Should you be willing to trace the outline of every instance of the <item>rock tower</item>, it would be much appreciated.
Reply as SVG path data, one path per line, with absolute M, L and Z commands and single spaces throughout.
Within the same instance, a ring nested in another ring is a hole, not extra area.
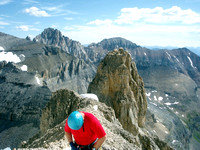
M 119 50 L 115 50 L 111 52 L 109 52 L 99 65 L 96 76 L 90 84 L 88 88 L 88 93 L 93 93 L 98 96 L 100 101 L 105 103 L 113 108 L 115 112 L 116 116 L 122 124 L 123 128 L 137 136 L 139 127 L 143 127 L 145 120 L 145 116 L 147 109 L 147 101 L 146 101 L 144 85 L 142 78 L 139 75 L 135 63 L 131 61 L 131 57 L 129 53 L 123 50 L 123 48 L 119 48 Z

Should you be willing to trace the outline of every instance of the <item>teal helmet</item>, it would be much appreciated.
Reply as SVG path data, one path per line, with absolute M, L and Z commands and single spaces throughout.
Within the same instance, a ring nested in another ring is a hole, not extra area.
M 68 118 L 67 122 L 69 127 L 73 130 L 78 130 L 82 127 L 84 120 L 83 122 L 83 117 L 81 113 L 77 111 L 75 111 L 71 113 Z

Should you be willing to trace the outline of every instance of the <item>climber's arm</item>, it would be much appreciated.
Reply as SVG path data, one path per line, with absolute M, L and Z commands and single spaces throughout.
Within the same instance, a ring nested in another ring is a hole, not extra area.
M 97 150 L 99 148 L 100 148 L 103 143 L 106 139 L 106 136 L 105 136 L 101 138 L 97 140 L 97 141 L 94 145 L 93 147 Z
M 71 133 L 67 132 L 65 132 L 66 137 L 69 143 L 72 142 L 73 142 L 72 135 Z

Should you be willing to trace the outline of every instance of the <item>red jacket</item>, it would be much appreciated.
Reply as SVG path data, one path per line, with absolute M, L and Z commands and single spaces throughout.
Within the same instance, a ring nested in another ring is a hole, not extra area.
M 82 127 L 78 130 L 74 130 L 70 129 L 67 123 L 67 121 L 66 119 L 65 132 L 71 133 L 74 137 L 75 140 L 78 145 L 88 145 L 95 141 L 98 137 L 99 139 L 105 136 L 106 134 L 102 126 L 99 121 L 93 114 L 86 112 L 81 112 L 84 113 L 84 122 Z

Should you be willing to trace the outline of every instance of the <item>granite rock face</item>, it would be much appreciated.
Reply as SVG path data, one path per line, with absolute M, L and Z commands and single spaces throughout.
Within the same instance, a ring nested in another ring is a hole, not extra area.
M 125 129 L 137 136 L 138 132 L 138 127 L 143 127 L 144 125 L 146 112 L 147 108 L 147 104 L 143 82 L 141 78 L 138 74 L 135 64 L 131 62 L 131 57 L 129 53 L 120 48 L 119 50 L 115 50 L 111 52 L 109 52 L 99 65 L 96 76 L 90 84 L 88 88 L 88 93 L 95 93 L 99 97 L 100 101 L 105 103 L 114 109 L 116 116 L 119 120 Z

